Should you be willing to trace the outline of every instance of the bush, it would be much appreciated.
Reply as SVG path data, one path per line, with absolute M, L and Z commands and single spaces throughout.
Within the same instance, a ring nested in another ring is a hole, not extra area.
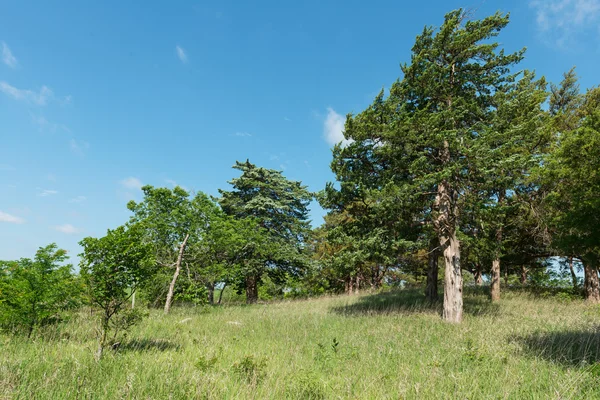
M 7 330 L 26 333 L 29 338 L 36 327 L 60 321 L 65 311 L 78 307 L 82 302 L 83 283 L 72 273 L 72 265 L 59 265 L 68 259 L 65 250 L 58 249 L 56 244 L 51 244 L 38 250 L 33 260 L 25 258 L 16 261 L 0 262 L 0 326 Z
M 255 356 L 250 355 L 243 358 L 241 362 L 233 364 L 233 369 L 236 374 L 245 380 L 249 384 L 253 386 L 257 385 L 263 379 L 266 374 L 265 371 L 266 363 L 266 359 L 255 359 Z

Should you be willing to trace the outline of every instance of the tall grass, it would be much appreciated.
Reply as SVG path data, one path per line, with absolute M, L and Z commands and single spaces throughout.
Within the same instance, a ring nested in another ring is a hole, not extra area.
M 100 362 L 94 361 L 95 339 L 94 324 L 88 312 L 78 313 L 67 323 L 47 328 L 32 340 L 11 336 L 0 336 L 0 398 L 70 399 L 137 398 L 143 399 L 234 398 L 313 399 L 338 398 L 491 399 L 600 398 L 600 309 L 580 302 L 552 298 L 540 299 L 524 293 L 506 293 L 499 304 L 491 304 L 484 294 L 470 293 L 465 297 L 465 322 L 459 326 L 441 322 L 438 306 L 429 306 L 419 292 L 403 291 L 372 295 L 332 297 L 246 306 L 175 308 L 168 317 L 155 310 Z

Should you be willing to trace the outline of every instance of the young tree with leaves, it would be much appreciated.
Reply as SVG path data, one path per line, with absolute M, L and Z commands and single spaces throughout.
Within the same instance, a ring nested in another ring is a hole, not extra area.
M 131 225 L 127 227 L 121 226 L 114 230 L 108 230 L 107 235 L 99 239 L 90 237 L 85 238 L 79 243 L 83 248 L 80 267 L 81 274 L 87 284 L 91 303 L 100 309 L 99 345 L 96 356 L 100 359 L 107 344 L 110 329 L 116 330 L 127 327 L 139 319 L 136 310 L 126 310 L 130 298 L 140 285 L 155 272 L 155 262 L 153 248 L 145 239 L 142 225 Z M 115 323 L 124 312 L 126 316 Z
M 15 261 L 0 262 L 0 325 L 11 328 L 23 329 L 30 338 L 36 327 L 58 320 L 61 312 L 74 308 L 81 304 L 81 292 L 82 288 L 77 278 L 72 272 L 71 264 L 62 265 L 68 258 L 66 250 L 59 249 L 55 243 L 38 249 L 33 260 L 26 258 Z
M 161 286 L 165 270 L 173 270 L 169 283 L 164 285 L 165 297 L 164 312 L 169 313 L 174 298 L 176 285 L 186 258 L 186 250 L 188 246 L 197 245 L 203 238 L 210 225 L 211 216 L 217 212 L 217 207 L 204 193 L 198 193 L 192 200 L 189 193 L 180 187 L 176 187 L 172 190 L 167 188 L 155 188 L 151 186 L 144 186 L 142 189 L 144 193 L 144 199 L 138 203 L 130 201 L 127 206 L 133 213 L 130 222 L 140 225 L 145 233 L 143 242 L 152 244 L 156 262 L 161 268 L 156 278 L 160 280 L 157 285 Z

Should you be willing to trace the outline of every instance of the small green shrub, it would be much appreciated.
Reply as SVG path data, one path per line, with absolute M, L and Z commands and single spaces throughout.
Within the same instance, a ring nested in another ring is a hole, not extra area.
M 234 363 L 233 368 L 235 374 L 245 380 L 249 384 L 254 386 L 258 384 L 266 375 L 265 370 L 267 363 L 265 359 L 256 359 L 253 355 L 248 355 L 243 358 L 240 362 Z
M 200 371 L 205 372 L 213 368 L 216 363 L 218 359 L 214 356 L 209 358 L 203 355 L 198 358 L 198 359 L 195 364 L 195 365 Z

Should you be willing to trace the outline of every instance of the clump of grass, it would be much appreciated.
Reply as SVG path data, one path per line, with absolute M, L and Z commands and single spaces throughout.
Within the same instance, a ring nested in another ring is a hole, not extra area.
M 195 365 L 199 370 L 205 372 L 213 368 L 216 363 L 218 359 L 214 356 L 209 358 L 203 355 L 201 355 L 196 362 Z
M 322 381 L 312 373 L 303 371 L 300 371 L 300 373 L 294 376 L 290 381 L 289 388 L 286 392 L 286 399 L 303 400 L 321 400 L 327 398 L 326 388 Z
M 234 363 L 232 368 L 237 375 L 243 379 L 252 386 L 256 386 L 264 377 L 266 373 L 265 368 L 267 363 L 265 359 L 258 359 L 251 355 L 246 356 L 239 362 Z

